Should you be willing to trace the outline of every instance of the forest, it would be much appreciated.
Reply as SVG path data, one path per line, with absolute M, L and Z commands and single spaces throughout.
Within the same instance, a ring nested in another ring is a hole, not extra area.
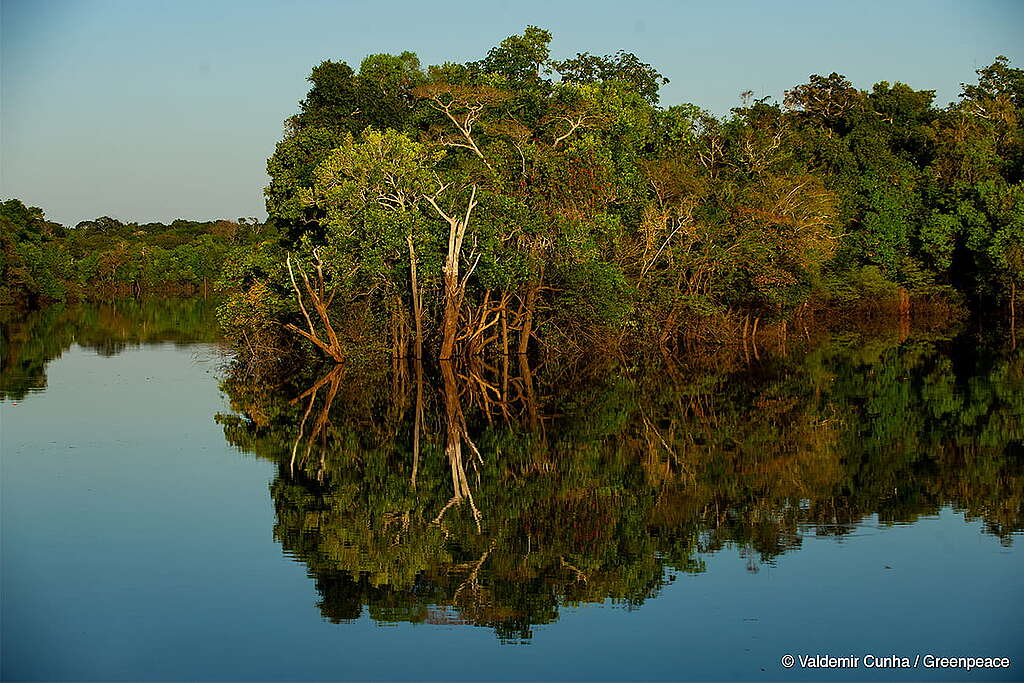
M 15 198 L 0 204 L 0 400 L 21 401 L 47 385 L 47 365 L 75 343 L 108 356 L 140 343 L 224 343 L 230 351 L 218 379 L 230 407 L 214 417 L 233 450 L 272 463 L 273 536 L 287 556 L 305 565 L 325 620 L 479 624 L 505 640 L 528 640 L 566 607 L 592 603 L 639 607 L 682 573 L 699 573 L 713 554 L 735 548 L 752 573 L 817 537 L 847 538 L 869 523 L 881 528 L 951 511 L 976 522 L 994 545 L 1009 545 L 1024 526 L 1024 358 L 1015 332 L 1024 272 L 1024 71 L 998 56 L 948 105 L 936 105 L 935 92 L 884 80 L 863 91 L 840 74 L 812 75 L 777 101 L 743 92 L 730 114 L 718 117 L 694 104 L 661 104 L 659 92 L 669 79 L 631 52 L 553 59 L 550 32 L 530 25 L 471 62 L 423 66 L 414 53 L 368 55 L 356 69 L 336 60 L 313 66 L 308 89 L 267 162 L 266 218 L 139 224 L 103 217 L 65 228 Z
M 0 203 L 0 305 L 32 309 L 67 301 L 105 300 L 113 296 L 140 296 L 148 294 L 188 296 L 212 294 L 228 252 L 265 237 L 266 224 L 254 218 L 207 221 L 176 220 L 171 223 L 124 223 L 108 216 L 80 222 L 72 229 L 46 219 L 43 209 L 26 206 L 16 198 Z
M 781 102 L 744 93 L 729 115 L 719 118 L 693 104 L 660 105 L 659 90 L 669 79 L 629 52 L 552 59 L 550 32 L 530 25 L 473 61 L 423 67 L 414 53 L 368 55 L 356 70 L 343 62 L 325 61 L 311 69 L 309 90 L 267 162 L 266 220 L 127 224 L 105 217 L 66 230 L 15 199 L 4 203 L 0 219 L 4 302 L 41 303 L 113 293 L 217 290 L 225 298 L 218 314 L 226 336 L 249 360 L 318 357 L 338 363 L 357 356 L 447 359 L 543 352 L 575 353 L 646 348 L 672 349 L 690 340 L 745 340 L 771 325 L 779 335 L 816 317 L 953 317 L 990 312 L 1015 331 L 1019 292 L 1024 282 L 1024 138 L 1021 131 L 1024 72 L 1000 56 L 948 106 L 935 106 L 935 92 L 885 80 L 861 91 L 841 74 L 815 75 L 787 91 Z
M 885 81 L 861 91 L 840 74 L 816 75 L 786 93 L 783 103 L 742 95 L 740 104 L 721 119 L 691 104 L 659 106 L 658 92 L 666 77 L 631 53 L 551 59 L 551 33 L 533 26 L 501 42 L 478 61 L 423 67 L 414 53 L 367 55 L 357 72 L 345 63 L 326 61 L 312 68 L 310 88 L 268 162 L 267 212 L 282 236 L 231 254 L 222 277 L 230 297 L 219 312 L 227 332 L 251 358 L 289 356 L 296 346 L 336 362 L 367 353 L 443 359 L 549 351 L 580 353 L 635 348 L 675 348 L 685 339 L 743 339 L 769 324 L 782 328 L 816 312 L 860 310 L 889 316 L 998 310 L 1015 324 L 1015 301 L 1024 271 L 1021 110 L 1024 101 L 1024 73 L 999 56 L 949 107 L 935 107 L 933 91 Z

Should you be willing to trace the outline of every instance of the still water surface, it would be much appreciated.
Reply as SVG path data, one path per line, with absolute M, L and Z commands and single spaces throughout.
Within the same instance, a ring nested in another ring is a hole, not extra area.
M 753 359 L 717 357 L 671 366 L 417 368 L 266 378 L 232 370 L 217 347 L 211 308 L 202 302 L 161 302 L 52 310 L 6 321 L 1 382 L 2 679 L 208 680 L 339 679 L 1020 679 L 1024 670 L 1024 555 L 1020 552 L 1024 490 L 1024 356 L 971 337 L 844 335 Z M 779 663 L 783 654 L 997 656 L 1015 660 L 1010 671 L 785 670 Z

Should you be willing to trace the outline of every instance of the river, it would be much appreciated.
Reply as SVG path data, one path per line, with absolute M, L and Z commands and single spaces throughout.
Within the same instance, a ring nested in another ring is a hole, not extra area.
M 124 302 L 12 314 L 1 320 L 0 449 L 2 544 L 2 678 L 6 680 L 334 680 L 1017 679 L 1024 675 L 1024 354 L 976 333 L 845 332 L 750 355 L 727 349 L 696 358 L 563 365 L 516 360 L 455 369 L 401 365 L 270 377 L 239 370 L 218 344 L 213 305 L 202 301 Z M 920 658 L 927 656 L 1008 658 L 1004 669 L 926 668 Z M 814 670 L 799 661 L 801 655 L 859 658 L 856 667 Z M 913 669 L 872 668 L 864 656 L 910 658 Z

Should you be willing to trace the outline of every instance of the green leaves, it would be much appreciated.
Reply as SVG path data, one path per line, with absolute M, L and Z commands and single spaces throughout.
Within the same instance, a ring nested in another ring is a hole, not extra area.
M 519 301 L 527 340 L 566 334 L 590 340 L 652 335 L 667 344 L 705 317 L 734 313 L 782 317 L 812 298 L 847 304 L 909 288 L 919 295 L 946 296 L 952 287 L 996 301 L 1019 276 L 1020 184 L 1024 170 L 1024 140 L 1020 133 L 1020 73 L 1004 59 L 979 72 L 979 84 L 965 87 L 963 103 L 937 110 L 933 90 L 916 90 L 898 81 L 881 81 L 865 92 L 838 73 L 815 75 L 786 93 L 784 105 L 746 93 L 741 104 L 720 120 L 692 105 L 657 108 L 658 89 L 668 79 L 627 51 L 601 57 L 584 52 L 562 61 L 550 60 L 551 33 L 532 26 L 493 47 L 482 60 L 422 67 L 414 53 L 368 55 L 356 73 L 340 62 L 324 62 L 312 70 L 310 91 L 269 163 L 268 212 L 293 247 L 330 247 L 354 274 L 352 297 L 365 297 L 369 319 L 393 326 L 376 334 L 401 335 L 403 308 L 413 306 L 411 265 L 418 262 L 427 328 L 439 320 L 437 305 L 442 270 L 460 270 L 460 311 L 448 311 L 445 318 L 488 325 L 491 290 L 501 301 Z M 448 262 L 449 222 L 463 213 L 469 187 L 479 203 L 455 262 Z
M 553 68 L 557 71 L 565 83 L 621 83 L 635 91 L 652 106 L 658 104 L 658 89 L 669 81 L 650 65 L 639 60 L 636 55 L 620 50 L 617 54 L 601 57 L 579 52 L 574 58 L 552 63 Z
M 507 38 L 498 46 L 490 50 L 483 61 L 471 65 L 478 70 L 487 73 L 499 74 L 511 81 L 522 81 L 539 80 L 542 67 L 547 63 L 549 55 L 549 44 L 553 35 L 548 31 L 534 26 L 528 26 L 521 35 L 514 35 Z
M 443 150 L 433 149 L 412 141 L 405 135 L 389 129 L 381 132 L 371 128 L 364 130 L 358 143 L 350 135 L 322 161 L 314 173 L 313 186 L 299 190 L 303 205 L 316 205 L 326 210 L 330 218 L 356 214 L 372 204 L 387 210 L 400 212 L 414 209 L 425 194 L 437 190 L 437 182 L 433 170 L 445 154 Z

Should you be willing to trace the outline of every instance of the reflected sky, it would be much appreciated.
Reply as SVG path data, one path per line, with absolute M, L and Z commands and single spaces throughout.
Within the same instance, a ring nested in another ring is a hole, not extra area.
M 776 478 L 765 468 L 745 494 L 727 488 L 743 471 L 721 476 L 690 459 L 696 478 L 735 515 L 749 516 L 717 531 L 705 515 L 691 516 L 683 502 L 702 490 L 652 478 L 654 469 L 607 455 L 615 440 L 594 431 L 617 411 L 618 444 L 643 433 L 628 431 L 639 409 L 670 446 L 678 446 L 650 394 L 613 381 L 573 396 L 582 412 L 573 416 L 566 401 L 540 401 L 539 414 L 562 414 L 547 425 L 548 443 L 570 470 L 516 470 L 525 484 L 498 479 L 509 492 L 505 512 L 487 478 L 550 454 L 541 448 L 518 455 L 463 394 L 467 428 L 488 465 L 467 478 L 483 515 L 479 535 L 467 504 L 453 505 L 438 543 L 431 541 L 412 589 L 348 592 L 364 601 L 355 618 L 331 620 L 323 605 L 353 578 L 343 554 L 322 554 L 325 533 L 340 533 L 368 520 L 367 535 L 348 538 L 365 563 L 389 544 L 371 545 L 398 501 L 427 510 L 422 539 L 441 527 L 429 523 L 452 493 L 441 396 L 428 400 L 417 496 L 396 493 L 410 471 L 381 467 L 408 455 L 412 411 L 379 416 L 377 431 L 363 445 L 398 443 L 391 455 L 332 448 L 358 432 L 360 393 L 349 390 L 329 412 L 329 456 L 320 481 L 318 452 L 290 469 L 291 450 L 306 404 L 283 387 L 238 389 L 214 344 L 179 341 L 131 345 L 112 355 L 73 343 L 46 366 L 45 389 L 0 401 L 3 679 L 447 679 L 821 679 L 823 672 L 779 667 L 782 654 L 977 655 L 1024 657 L 1024 564 L 1018 531 L 925 499 L 888 504 L 877 492 L 860 499 L 866 514 L 837 522 L 844 534 L 806 520 L 814 500 L 795 500 L 792 524 L 769 525 L 790 475 L 813 487 L 829 485 L 838 473 L 809 477 L 809 460 Z M 828 363 L 786 361 L 777 372 L 761 367 L 760 380 L 720 399 L 736 406 L 790 393 L 788 380 L 806 384 L 811 400 L 816 384 L 794 367 L 829 368 L 834 378 L 922 368 L 910 384 L 934 406 L 990 391 L 1002 365 L 985 363 L 986 377 L 970 376 L 949 349 L 914 350 L 895 367 L 878 361 L 893 349 L 869 352 L 862 346 L 830 354 Z M 532 542 L 564 547 L 564 561 L 589 574 L 587 587 L 570 570 L 533 566 L 523 579 L 548 586 L 522 595 L 559 595 L 553 617 L 531 625 L 529 638 L 497 638 L 495 626 L 474 627 L 481 606 L 451 594 L 467 581 L 480 550 L 493 547 L 476 578 L 490 608 L 508 609 L 519 532 L 530 523 Z M 960 493 L 984 510 L 998 502 L 969 487 L 992 488 L 983 477 L 1002 461 L 997 479 L 1012 494 L 1021 474 L 1019 438 L 1002 416 L 1006 443 L 984 443 L 994 432 L 979 433 L 978 449 L 957 451 L 966 459 L 990 458 L 949 489 L 943 470 L 913 467 L 917 495 Z M 624 510 L 611 505 L 597 542 L 573 545 L 571 523 L 605 518 L 554 504 L 588 497 L 566 492 L 596 479 L 634 501 Z M 875 459 L 850 468 L 850 443 L 889 435 L 885 429 L 851 429 L 827 440 L 830 448 L 847 448 L 839 462 L 863 492 L 884 473 Z M 729 440 L 706 440 L 703 448 L 744 451 L 743 437 L 761 438 L 721 405 L 705 405 Z M 673 565 L 664 539 L 636 538 L 637 530 L 680 528 L 692 529 L 688 568 Z M 883 419 L 877 385 L 846 382 L 831 397 Z M 828 672 L 827 678 L 963 679 L 963 672 L 860 672 Z M 413 623 L 386 611 L 391 607 L 419 590 L 433 618 Z M 824 405 L 813 400 L 773 415 L 789 431 Z M 929 448 L 952 452 L 954 437 L 878 452 L 899 458 Z M 764 554 L 769 527 L 797 534 L 781 552 Z M 597 555 L 608 542 L 621 551 L 654 549 L 662 558 Z M 586 471 L 588 448 L 621 472 Z M 654 586 L 642 601 L 611 598 L 644 584 Z M 1020 678 L 1018 669 L 975 673 L 970 678 Z M 644 496 L 649 489 L 677 499 L 667 508 Z M 392 388 L 385 382 L 369 408 L 386 404 Z M 530 504 L 530 514 L 508 512 L 518 498 Z M 442 381 L 428 372 L 429 392 L 444 390 Z M 536 377 L 539 397 L 546 393 L 543 368 Z M 253 421 L 257 404 L 267 419 L 262 428 Z M 980 424 L 959 407 L 964 425 Z M 630 511 L 645 511 L 649 516 L 630 522 Z M 933 412 L 921 425 L 943 424 Z M 401 538 L 392 553 L 413 548 Z M 942 381 L 955 388 L 942 398 Z

